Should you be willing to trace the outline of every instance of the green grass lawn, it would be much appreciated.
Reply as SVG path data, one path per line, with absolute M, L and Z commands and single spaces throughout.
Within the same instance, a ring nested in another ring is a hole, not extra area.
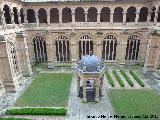
M 55 107 L 66 107 L 67 105 L 70 88 L 71 83 L 72 75 L 71 73 L 41 73 L 37 75 L 35 79 L 32 83 L 26 90 L 19 98 L 16 102 L 15 105 L 16 106 L 27 107 L 25 106 L 35 107 L 39 107 L 37 106 L 44 107 L 50 107 L 54 106 Z
M 124 115 L 128 116 L 133 115 L 131 116 L 144 115 L 157 115 L 159 118 L 157 119 L 147 118 L 149 119 L 144 118 L 138 119 L 129 118 L 125 119 L 119 119 L 122 120 L 160 120 L 160 96 L 159 94 L 152 90 L 111 90 L 109 93 L 109 94 L 111 101 L 113 107 L 117 115 Z

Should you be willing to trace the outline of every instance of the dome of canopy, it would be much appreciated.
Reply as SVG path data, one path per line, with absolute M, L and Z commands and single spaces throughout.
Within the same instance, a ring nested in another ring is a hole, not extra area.
M 102 60 L 96 56 L 94 55 L 85 55 L 87 56 L 82 56 L 80 61 L 79 62 L 79 69 L 83 70 L 83 67 L 86 66 L 86 72 L 96 72 L 97 71 L 97 67 L 99 67 L 99 72 L 104 66 L 104 64 Z

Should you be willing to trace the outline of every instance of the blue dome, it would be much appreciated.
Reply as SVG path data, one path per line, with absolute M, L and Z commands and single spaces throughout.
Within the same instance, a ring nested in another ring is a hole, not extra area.
M 101 67 L 100 68 L 100 71 L 104 66 L 104 64 L 101 59 L 94 55 L 85 55 L 87 56 L 82 56 L 80 61 L 79 62 L 79 68 L 83 70 L 83 66 L 86 66 L 86 72 L 96 72 L 97 70 L 97 66 Z

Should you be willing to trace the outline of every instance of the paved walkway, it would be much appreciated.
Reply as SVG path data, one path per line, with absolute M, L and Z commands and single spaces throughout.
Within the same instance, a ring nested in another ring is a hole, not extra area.
M 101 103 L 82 103 L 80 98 L 77 97 L 77 85 L 76 76 L 74 72 L 73 74 L 73 78 L 72 80 L 70 94 L 68 104 L 68 108 L 67 115 L 65 119 L 66 120 L 115 120 L 117 119 L 109 118 L 107 117 L 112 116 L 114 115 L 114 113 L 111 105 L 107 94 L 107 90 L 105 80 L 104 81 L 103 95 L 104 95 L 100 102 Z M 87 116 L 91 116 L 100 117 L 98 118 L 87 118 Z M 107 118 L 102 118 L 101 115 L 107 116 L 105 117 Z

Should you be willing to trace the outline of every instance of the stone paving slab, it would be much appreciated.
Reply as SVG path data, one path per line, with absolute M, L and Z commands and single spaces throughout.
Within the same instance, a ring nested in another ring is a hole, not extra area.
M 113 116 L 114 114 L 112 107 L 107 94 L 106 82 L 105 81 L 107 80 L 104 80 L 103 92 L 101 93 L 104 95 L 101 100 L 100 103 L 93 103 L 95 102 L 91 103 L 92 102 L 88 103 L 82 103 L 81 99 L 78 97 L 77 96 L 77 84 L 76 77 L 75 73 L 73 73 L 73 77 L 71 85 L 70 95 L 69 97 L 68 108 L 67 115 L 65 119 L 66 120 L 116 120 L 111 118 L 110 119 L 108 118 L 101 118 L 101 114 L 102 116 L 105 115 L 107 117 L 111 115 Z M 100 115 L 100 118 L 87 118 L 87 116 L 94 116 L 99 117 Z

